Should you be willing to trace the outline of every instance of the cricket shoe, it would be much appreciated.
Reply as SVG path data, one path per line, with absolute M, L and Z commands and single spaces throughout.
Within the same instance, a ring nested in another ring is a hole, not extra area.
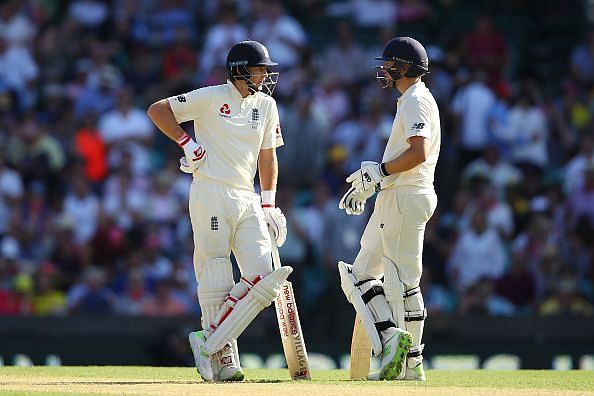
M 206 341 L 206 337 L 202 331 L 196 331 L 189 334 L 189 341 L 193 354 L 195 362 L 196 367 L 200 375 L 204 381 L 213 381 L 214 377 L 212 367 L 212 359 L 210 355 L 206 351 L 205 345 Z
M 212 360 L 213 372 L 215 381 L 242 381 L 244 378 L 244 374 L 238 362 L 235 362 L 235 354 L 231 344 L 227 343 L 222 350 L 213 355 Z
M 406 361 L 408 353 L 413 341 L 412 336 L 410 333 L 404 330 L 396 328 L 392 336 L 386 340 L 383 346 L 381 366 L 379 373 L 379 380 L 393 380 L 402 379 L 406 371 Z
M 423 364 L 422 362 L 413 367 L 407 367 L 406 370 L 403 380 L 425 381 L 426 381 L 425 371 L 424 370 Z

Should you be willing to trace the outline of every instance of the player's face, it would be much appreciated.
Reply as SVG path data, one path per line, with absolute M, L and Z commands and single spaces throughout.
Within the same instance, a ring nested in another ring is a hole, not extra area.
M 389 73 L 388 73 L 384 71 L 392 68 L 395 62 L 393 61 L 383 61 L 383 65 L 384 73 L 385 78 L 389 80 L 393 80 L 393 79 Z
M 256 66 L 252 67 L 247 67 L 249 73 L 251 74 L 251 79 L 250 77 L 251 82 L 259 88 L 261 88 L 265 78 L 267 77 L 268 71 L 267 73 L 267 68 L 264 66 Z

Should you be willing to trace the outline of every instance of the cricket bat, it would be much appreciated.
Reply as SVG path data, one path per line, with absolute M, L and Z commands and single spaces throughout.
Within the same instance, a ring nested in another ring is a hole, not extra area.
M 290 375 L 293 380 L 302 379 L 311 379 L 310 367 L 296 303 L 291 282 L 285 281 L 282 286 L 280 294 L 275 300 L 275 307 L 283 349 Z M 272 231 L 271 233 L 273 268 L 276 269 L 281 267 L 281 264 L 277 246 Z
M 351 349 L 350 372 L 350 380 L 366 380 L 370 369 L 372 346 L 364 327 L 358 314 L 357 313 L 355 321 L 352 338 Z

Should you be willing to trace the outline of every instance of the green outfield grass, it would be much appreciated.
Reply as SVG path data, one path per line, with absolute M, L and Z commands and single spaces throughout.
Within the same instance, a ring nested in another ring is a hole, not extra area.
M 584 395 L 594 395 L 594 371 L 487 371 L 483 370 L 467 371 L 427 371 L 427 382 L 391 382 L 349 381 L 347 370 L 313 370 L 313 380 L 296 382 L 288 380 L 288 370 L 246 369 L 246 380 L 241 383 L 203 383 L 193 368 L 132 367 L 124 366 L 82 367 L 0 367 L 0 395 L 112 395 L 116 394 L 153 395 L 273 395 L 277 396 L 292 395 L 304 396 L 393 394 L 406 395 Z

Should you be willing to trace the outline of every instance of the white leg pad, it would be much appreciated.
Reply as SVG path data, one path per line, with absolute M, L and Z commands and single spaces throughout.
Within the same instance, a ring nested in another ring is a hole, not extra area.
M 366 333 L 371 343 L 374 356 L 379 356 L 382 350 L 382 344 L 380 336 L 380 332 L 394 326 L 394 322 L 392 312 L 383 294 L 382 282 L 376 279 L 372 279 L 364 282 L 359 281 L 352 272 L 352 265 L 339 261 L 338 266 L 341 279 L 341 286 L 348 300 L 354 307 L 360 318 Z
M 230 291 L 235 284 L 232 272 L 232 266 L 229 258 L 213 258 L 208 260 L 204 268 L 200 274 L 199 284 L 197 290 L 198 298 L 202 313 L 202 323 L 203 329 L 208 328 L 215 318 Z
M 396 326 L 401 329 L 406 329 L 405 322 L 405 311 L 403 295 L 404 293 L 404 286 L 399 278 L 396 266 L 391 260 L 386 257 L 383 257 L 384 269 L 384 289 L 386 298 L 392 310 L 393 315 L 396 321 Z
M 215 258 L 209 259 L 203 271 L 201 272 L 200 281 L 197 291 L 202 314 L 202 329 L 208 329 L 215 320 L 224 303 L 225 299 L 235 284 L 232 271 L 232 264 L 228 258 Z M 240 369 L 238 350 L 236 339 L 234 339 L 229 348 L 225 347 L 224 349 L 213 356 L 213 371 L 216 380 L 223 365 L 226 367 L 234 367 L 235 370 Z
M 208 337 L 205 347 L 207 353 L 213 354 L 223 348 L 225 344 L 238 337 L 253 320 L 261 310 L 270 305 L 280 292 L 282 285 L 292 271 L 292 267 L 282 266 L 258 281 L 242 298 L 235 302 L 227 315 L 223 317 L 221 321 L 216 328 Z
M 386 299 L 390 305 L 398 327 L 411 333 L 413 340 L 413 346 L 411 347 L 407 361 L 408 367 L 413 367 L 422 362 L 422 354 L 424 346 L 421 342 L 424 326 L 424 321 L 427 315 L 422 295 L 418 286 L 407 289 L 404 284 L 400 281 L 396 266 L 392 261 L 384 256 L 384 288 Z
M 424 345 L 421 344 L 424 326 L 424 323 L 427 313 L 419 286 L 406 290 L 403 295 L 404 305 L 405 309 L 404 316 L 406 330 L 410 332 L 413 337 L 413 346 L 409 352 L 409 357 L 408 361 L 409 367 L 413 367 L 422 361 L 422 353 Z

